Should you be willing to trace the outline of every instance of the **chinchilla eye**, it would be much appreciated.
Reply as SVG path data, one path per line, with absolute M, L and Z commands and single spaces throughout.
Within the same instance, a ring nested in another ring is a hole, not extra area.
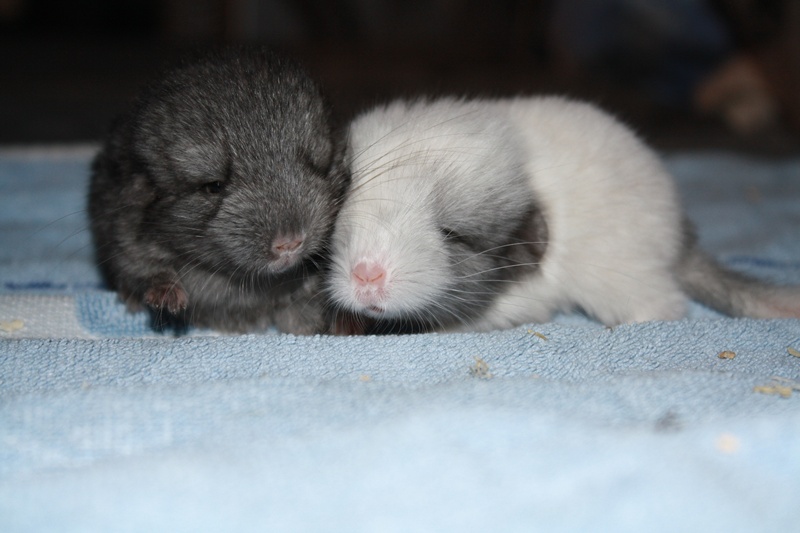
M 463 237 L 459 233 L 452 229 L 447 227 L 440 227 L 439 230 L 441 234 L 446 240 L 450 240 L 459 241 L 463 239 Z
M 439 230 L 445 240 L 450 242 L 454 242 L 466 245 L 471 245 L 470 239 L 463 234 L 456 231 L 451 228 L 445 227 L 440 227 Z
M 440 227 L 439 230 L 443 237 L 447 239 L 454 235 L 455 235 L 455 233 L 452 229 L 445 227 Z
M 201 191 L 208 194 L 218 194 L 222 192 L 223 188 L 223 184 L 220 180 L 206 183 L 201 186 Z

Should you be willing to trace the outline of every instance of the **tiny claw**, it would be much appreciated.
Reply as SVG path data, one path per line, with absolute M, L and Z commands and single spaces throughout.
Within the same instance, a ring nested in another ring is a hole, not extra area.
M 147 305 L 158 310 L 165 308 L 171 315 L 176 315 L 185 310 L 188 305 L 188 296 L 179 282 L 167 282 L 157 284 L 150 287 L 146 292 L 144 298 Z

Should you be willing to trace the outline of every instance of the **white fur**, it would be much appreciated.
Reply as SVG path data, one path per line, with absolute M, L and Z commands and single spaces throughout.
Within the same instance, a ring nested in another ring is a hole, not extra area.
M 499 298 L 493 308 L 475 328 L 482 329 L 512 326 L 531 321 L 545 321 L 556 311 L 580 307 L 607 325 L 629 322 L 678 319 L 685 314 L 687 301 L 672 273 L 681 245 L 680 222 L 681 212 L 673 181 L 655 154 L 638 140 L 632 132 L 609 115 L 588 104 L 556 98 L 532 98 L 498 103 L 524 140 L 527 151 L 526 165 L 532 190 L 543 206 L 549 231 L 549 244 L 539 272 L 512 288 Z
M 390 271 L 385 311 L 388 316 L 402 316 L 443 295 L 451 281 L 436 219 L 437 210 L 448 210 L 465 223 L 479 223 L 481 209 L 510 210 L 534 195 L 548 223 L 549 241 L 540 270 L 509 286 L 479 320 L 461 326 L 466 329 L 490 329 L 548 320 L 554 312 L 579 307 L 609 326 L 623 322 L 681 318 L 685 312 L 686 300 L 671 272 L 680 251 L 680 211 L 674 184 L 656 156 L 619 122 L 590 105 L 553 97 L 484 101 L 442 100 L 412 103 L 397 102 L 361 115 L 350 126 L 350 162 L 353 174 L 351 190 L 338 217 L 333 241 L 333 271 L 329 285 L 334 299 L 345 308 L 370 314 L 357 299 L 349 272 L 361 260 L 381 261 Z M 483 205 L 487 187 L 505 191 L 496 205 Z M 524 167 L 524 173 L 506 171 Z

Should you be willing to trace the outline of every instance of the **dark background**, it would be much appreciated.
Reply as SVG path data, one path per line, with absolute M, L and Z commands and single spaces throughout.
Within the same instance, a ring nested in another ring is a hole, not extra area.
M 800 2 L 793 0 L 484 0 L 74 0 L 0 0 L 0 144 L 96 141 L 103 136 L 112 117 L 124 109 L 143 82 L 190 48 L 255 40 L 282 48 L 301 59 L 327 90 L 341 121 L 369 105 L 397 96 L 420 94 L 448 94 L 494 96 L 539 93 L 556 93 L 589 99 L 616 113 L 659 149 L 728 149 L 768 156 L 800 155 Z

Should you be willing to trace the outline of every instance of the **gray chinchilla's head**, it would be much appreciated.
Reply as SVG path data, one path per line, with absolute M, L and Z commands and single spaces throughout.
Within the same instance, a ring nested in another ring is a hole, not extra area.
M 328 108 L 321 91 L 300 66 L 286 58 L 261 48 L 242 48 L 218 52 L 184 64 L 147 89 L 137 103 L 130 122 L 133 168 L 152 198 L 142 221 L 150 232 L 190 264 L 232 274 L 273 273 L 295 266 L 301 259 L 319 251 L 329 233 L 345 183 L 343 173 L 339 169 Z

